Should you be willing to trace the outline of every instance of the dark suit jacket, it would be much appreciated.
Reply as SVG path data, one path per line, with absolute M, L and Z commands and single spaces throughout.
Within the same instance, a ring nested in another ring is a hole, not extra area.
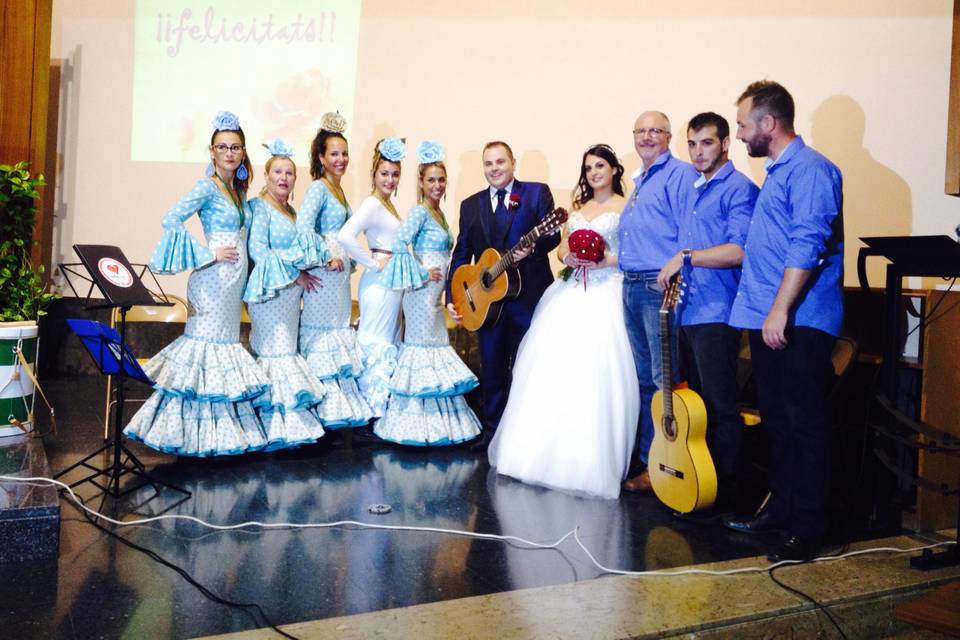
M 553 198 L 546 184 L 534 182 L 522 182 L 515 179 L 511 193 L 519 196 L 519 205 L 511 213 L 511 226 L 503 237 L 495 237 L 493 217 L 489 187 L 462 201 L 460 209 L 459 232 L 452 256 L 450 271 L 451 276 L 460 265 L 473 263 L 487 248 L 492 247 L 503 253 L 513 246 L 554 208 Z M 553 281 L 547 253 L 559 244 L 561 234 L 555 233 L 539 239 L 532 254 L 518 264 L 521 281 L 521 291 L 513 304 L 521 304 L 532 311 L 545 290 Z M 450 293 L 450 280 L 447 284 L 447 301 L 452 300 Z

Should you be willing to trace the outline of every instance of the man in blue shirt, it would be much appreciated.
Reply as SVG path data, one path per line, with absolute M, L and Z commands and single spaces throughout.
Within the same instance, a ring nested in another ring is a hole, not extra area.
M 641 397 L 641 416 L 631 468 L 631 478 L 623 484 L 628 491 L 650 491 L 651 487 L 648 473 L 641 469 L 646 463 L 654 431 L 650 409 L 652 398 L 658 388 L 663 388 L 662 374 L 658 312 L 661 305 L 663 292 L 657 285 L 657 276 L 661 268 L 677 251 L 677 219 L 683 194 L 691 188 L 697 174 L 692 166 L 673 157 L 669 150 L 671 136 L 670 123 L 665 114 L 653 110 L 639 115 L 633 130 L 635 148 L 643 164 L 633 176 L 635 188 L 621 215 L 619 231 L 619 265 L 624 274 L 623 293 L 625 321 L 639 382 Z
M 749 85 L 738 100 L 738 135 L 752 157 L 767 157 L 767 176 L 759 195 L 748 235 L 740 285 L 731 312 L 730 325 L 748 329 L 761 418 L 771 433 L 770 498 L 759 513 L 747 520 L 726 520 L 727 527 L 747 533 L 781 530 L 786 536 L 770 557 L 771 561 L 808 560 L 817 554 L 827 530 L 829 443 L 828 394 L 833 377 L 832 350 L 842 322 L 843 239 L 842 218 L 842 176 L 837 166 L 805 144 L 793 129 L 794 103 L 789 91 L 773 81 L 759 81 Z
M 707 411 L 707 443 L 717 471 L 718 498 L 709 515 L 716 516 L 732 510 L 736 500 L 736 474 L 742 427 L 738 403 L 737 366 L 741 332 L 727 324 L 739 282 L 743 250 L 758 191 L 757 187 L 728 160 L 729 125 L 726 119 L 716 113 L 706 112 L 691 118 L 687 132 L 690 161 L 700 174 L 687 198 L 679 219 L 679 244 L 682 248 L 661 269 L 657 280 L 660 287 L 665 288 L 672 276 L 682 270 L 684 292 L 678 311 L 680 366 L 681 376 L 703 398 Z

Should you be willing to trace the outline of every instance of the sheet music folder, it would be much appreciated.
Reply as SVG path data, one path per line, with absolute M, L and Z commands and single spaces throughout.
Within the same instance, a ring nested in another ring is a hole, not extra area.
M 128 308 L 135 305 L 157 305 L 155 298 L 146 287 L 119 247 L 107 245 L 87 245 L 75 244 L 73 247 L 87 271 L 107 302 L 107 306 L 124 307 Z
M 121 337 L 115 329 L 96 321 L 79 319 L 67 319 L 67 322 L 81 341 L 103 374 L 110 375 L 116 375 L 120 373 L 121 357 L 124 365 L 124 373 L 127 377 L 138 380 L 152 386 L 153 382 L 146 374 L 133 354 L 125 345 L 121 344 Z

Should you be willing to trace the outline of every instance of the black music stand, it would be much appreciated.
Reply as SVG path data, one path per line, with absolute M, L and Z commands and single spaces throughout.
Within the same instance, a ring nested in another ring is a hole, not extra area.
M 960 244 L 948 235 L 931 236 L 860 237 L 867 246 L 859 250 L 857 269 L 860 286 L 866 292 L 870 291 L 866 275 L 866 258 L 872 256 L 883 256 L 891 262 L 886 268 L 886 287 L 883 311 L 884 336 L 880 383 L 881 392 L 886 396 L 889 406 L 895 406 L 897 383 L 897 370 L 899 362 L 901 326 L 900 303 L 903 289 L 902 279 L 909 276 L 955 278 L 960 277 Z M 911 566 L 921 569 L 929 569 L 960 564 L 960 505 L 958 505 L 958 519 L 957 542 L 947 550 L 936 554 L 926 550 L 923 555 L 911 559 Z
M 56 474 L 53 478 L 59 478 L 80 466 L 93 472 L 68 486 L 72 488 L 89 481 L 104 493 L 116 499 L 150 484 L 156 491 L 158 484 L 190 496 L 191 492 L 151 476 L 138 458 L 123 442 L 124 383 L 128 376 L 149 384 L 153 384 L 126 345 L 126 313 L 134 305 L 170 305 L 148 267 L 143 264 L 139 276 L 118 247 L 106 245 L 74 245 L 74 250 L 83 262 L 58 265 L 72 291 L 79 297 L 69 275 L 89 283 L 84 302 L 85 310 L 104 308 L 120 308 L 120 332 L 94 321 L 68 320 L 103 374 L 115 377 L 117 398 L 112 439 L 92 453 Z M 99 454 L 112 450 L 112 460 L 105 469 L 95 466 L 89 462 Z M 134 486 L 120 489 L 121 478 L 129 473 L 144 480 Z M 142 283 L 142 276 L 147 273 L 153 278 L 159 292 L 156 296 Z M 105 302 L 90 304 L 94 286 L 103 296 Z M 82 265 L 88 275 L 73 269 Z M 106 483 L 101 485 L 100 476 L 106 476 Z

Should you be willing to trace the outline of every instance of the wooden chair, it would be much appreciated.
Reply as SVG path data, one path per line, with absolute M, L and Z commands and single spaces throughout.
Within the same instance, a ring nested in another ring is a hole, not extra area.
M 134 306 L 129 309 L 126 316 L 127 323 L 143 323 L 147 322 L 160 323 L 185 323 L 188 316 L 187 302 L 178 296 L 169 295 L 167 296 L 174 304 L 170 306 L 164 306 L 144 305 Z M 116 402 L 115 393 L 112 383 L 112 376 L 108 376 L 105 399 L 104 420 L 104 439 L 109 438 L 110 415 Z M 120 317 L 119 309 L 115 308 L 111 310 L 110 326 L 115 329 Z M 147 398 L 125 398 L 129 402 L 144 402 Z M 138 358 L 138 362 L 142 365 L 149 361 L 150 357 Z

